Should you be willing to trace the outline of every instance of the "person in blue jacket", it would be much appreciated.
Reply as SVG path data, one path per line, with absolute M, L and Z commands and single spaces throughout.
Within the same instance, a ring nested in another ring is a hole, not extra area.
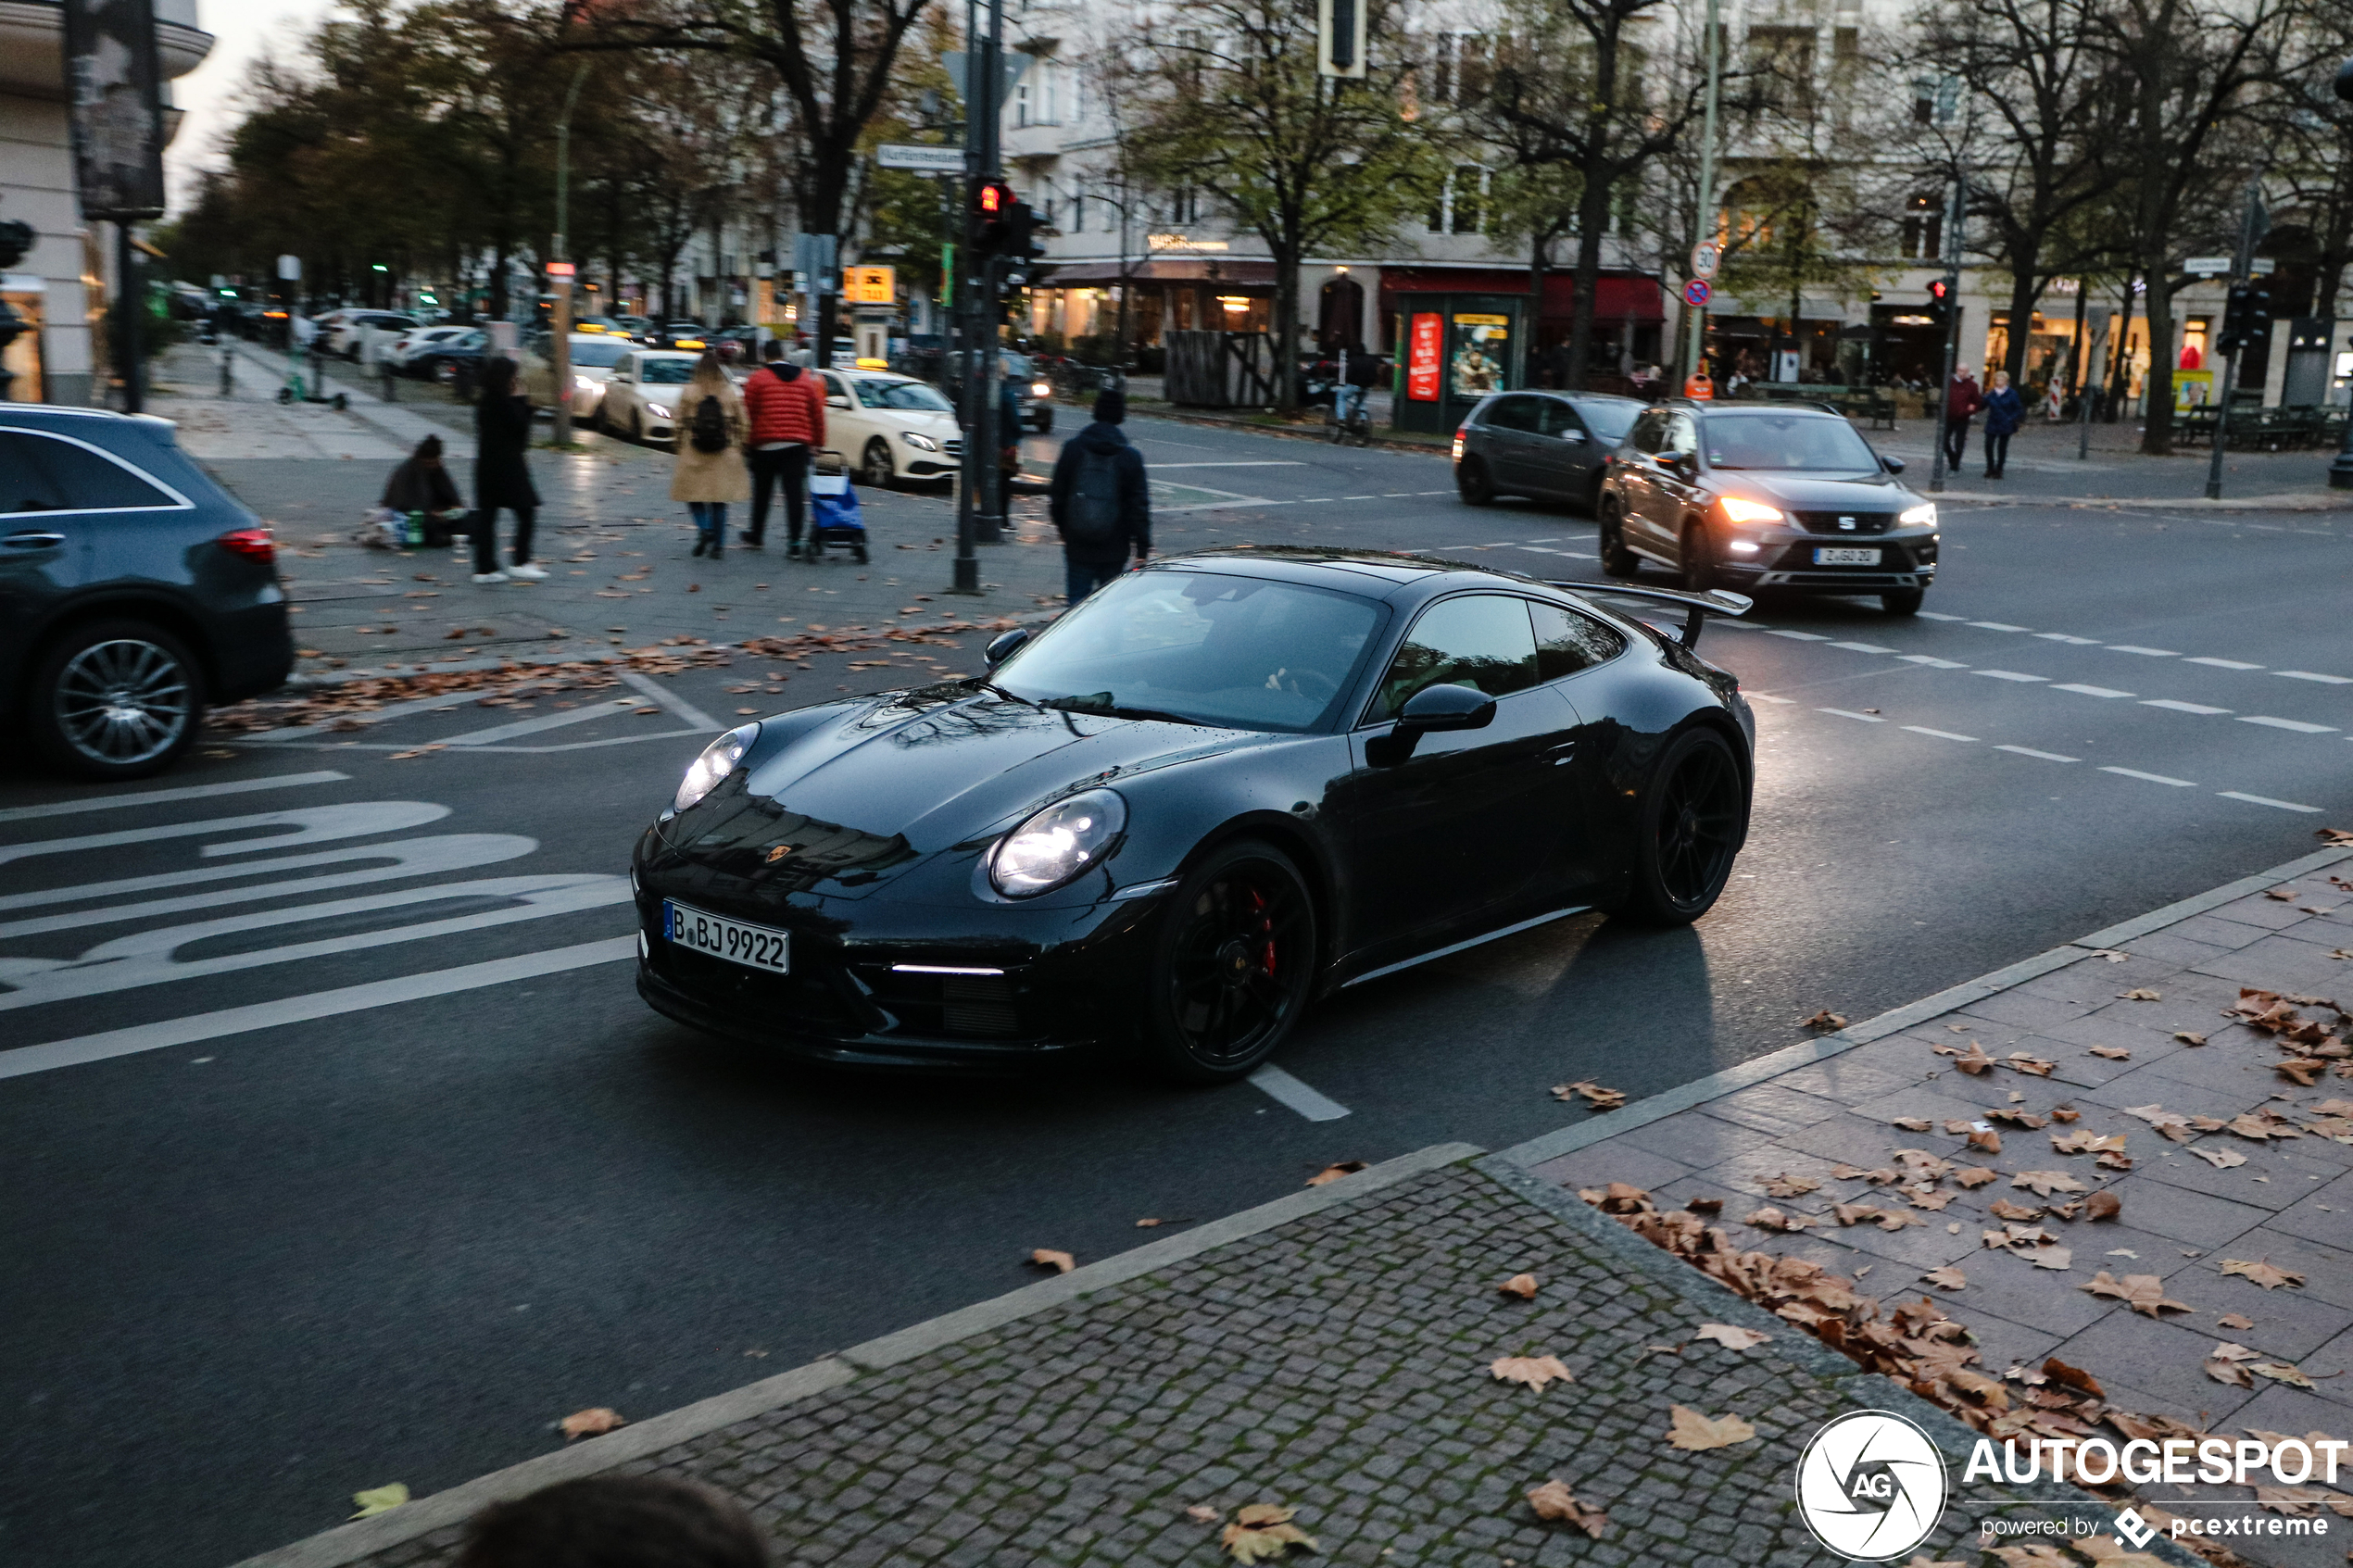
M 1984 395 L 1986 478 L 1996 481 L 2003 478 L 2011 436 L 2024 421 L 2024 406 L 2007 371 L 1998 370 L 1992 374 L 1990 386 Z

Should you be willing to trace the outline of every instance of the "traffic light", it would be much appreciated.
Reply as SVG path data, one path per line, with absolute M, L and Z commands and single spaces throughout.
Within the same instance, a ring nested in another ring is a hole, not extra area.
M 1001 250 L 1015 270 L 1024 269 L 1029 261 L 1043 257 L 1045 248 L 1036 241 L 1035 232 L 1044 225 L 1040 214 L 1027 204 L 1016 201 L 1010 210 Z
M 998 254 L 1006 248 L 1012 234 L 1014 211 L 1020 205 L 1011 186 L 1001 180 L 990 180 L 978 182 L 973 190 L 970 213 L 974 247 L 978 254 Z
M 2271 305 L 2268 278 L 2259 276 L 2246 282 L 2233 282 L 2229 288 L 2222 327 L 2215 345 L 2219 352 L 2226 354 L 2259 346 L 2268 352 L 2270 332 Z
M 1952 283 L 1945 279 L 1936 279 L 1928 283 L 1928 299 L 1927 313 L 1939 326 L 1944 325 L 1949 318 L 1951 307 Z

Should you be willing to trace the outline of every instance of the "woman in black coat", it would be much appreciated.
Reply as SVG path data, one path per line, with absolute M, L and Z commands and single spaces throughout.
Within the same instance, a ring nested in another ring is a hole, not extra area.
M 478 515 L 474 524 L 475 583 L 493 583 L 513 578 L 543 580 L 547 572 L 531 561 L 531 546 L 538 498 L 525 458 L 533 429 L 533 407 L 515 386 L 517 366 L 512 359 L 497 356 L 486 362 L 476 406 L 477 450 L 475 475 Z M 501 507 L 513 512 L 516 521 L 510 570 L 500 571 L 496 561 L 496 518 Z

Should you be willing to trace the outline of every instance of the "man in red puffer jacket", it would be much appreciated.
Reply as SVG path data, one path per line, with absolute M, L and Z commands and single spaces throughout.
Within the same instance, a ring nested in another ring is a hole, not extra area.
M 749 424 L 745 452 L 752 481 L 750 524 L 738 542 L 755 547 L 762 546 L 773 484 L 783 489 L 788 533 L 788 559 L 800 557 L 808 472 L 812 452 L 823 448 L 825 439 L 825 408 L 821 378 L 813 372 L 784 361 L 784 344 L 772 338 L 765 345 L 766 363 L 745 381 L 742 393 Z

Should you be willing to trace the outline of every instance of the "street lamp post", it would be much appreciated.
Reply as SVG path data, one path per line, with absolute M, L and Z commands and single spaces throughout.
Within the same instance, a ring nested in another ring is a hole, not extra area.
M 2353 489 L 2353 408 L 2348 408 L 2345 437 L 2339 452 L 2330 466 L 2328 480 L 2329 487 L 2336 489 Z M 2334 95 L 2341 101 L 2353 102 L 2353 59 L 2349 59 L 2340 66 L 2334 82 Z
M 552 375 L 552 443 L 560 448 L 572 445 L 571 416 L 573 394 L 569 343 L 572 327 L 572 295 L 574 270 L 568 253 L 568 198 L 570 125 L 591 61 L 582 60 L 565 97 L 557 130 L 557 158 L 555 201 L 555 228 L 549 270 L 556 297 L 551 324 L 550 359 Z
M 1715 159 L 1720 80 L 1720 40 L 1719 0 L 1707 0 L 1705 15 L 1706 59 L 1706 84 L 1704 111 L 1697 210 L 1695 217 L 1695 244 L 1713 243 L 1717 229 L 1714 208 Z M 1683 358 L 1686 382 L 1699 371 L 1707 311 L 1705 305 L 1689 306 L 1689 335 Z

